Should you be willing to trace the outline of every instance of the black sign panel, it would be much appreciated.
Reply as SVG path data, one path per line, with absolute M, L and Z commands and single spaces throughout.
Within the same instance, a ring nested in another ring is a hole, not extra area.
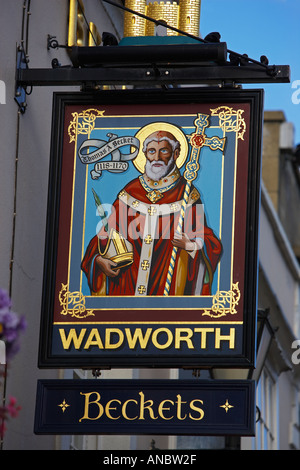
M 160 90 L 114 90 L 95 94 L 81 93 L 56 93 L 54 97 L 46 246 L 39 360 L 39 367 L 173 367 L 208 366 L 250 368 L 255 365 L 255 333 L 257 302 L 257 260 L 262 112 L 263 90 L 224 90 L 189 88 L 164 92 Z
M 255 386 L 254 381 L 192 380 L 94 380 L 38 380 L 35 425 L 35 434 L 119 434 L 202 435 L 254 435 L 255 419 Z

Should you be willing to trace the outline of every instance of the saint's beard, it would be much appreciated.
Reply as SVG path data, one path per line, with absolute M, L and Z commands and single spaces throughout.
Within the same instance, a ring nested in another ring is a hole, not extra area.
M 160 161 L 161 165 L 158 167 L 153 166 L 153 164 L 158 162 L 151 162 L 148 160 L 146 161 L 145 170 L 146 175 L 150 178 L 155 181 L 159 180 L 168 174 L 173 167 L 174 165 L 174 160 L 172 157 L 166 165 L 163 161 Z

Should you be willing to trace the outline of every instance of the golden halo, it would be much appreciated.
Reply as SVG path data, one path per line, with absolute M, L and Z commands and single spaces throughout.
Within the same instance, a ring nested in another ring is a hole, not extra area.
M 132 162 L 140 173 L 144 173 L 146 158 L 142 150 L 144 141 L 148 136 L 155 132 L 160 131 L 166 131 L 171 133 L 180 143 L 180 153 L 176 161 L 177 168 L 181 168 L 185 162 L 188 154 L 188 144 L 187 137 L 181 129 L 175 125 L 165 122 L 154 122 L 143 127 L 134 135 L 140 142 L 140 147 L 139 152 L 137 156 Z

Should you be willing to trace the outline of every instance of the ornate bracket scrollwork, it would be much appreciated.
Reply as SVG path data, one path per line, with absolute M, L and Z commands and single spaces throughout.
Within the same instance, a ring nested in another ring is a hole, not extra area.
M 237 313 L 236 306 L 237 306 L 241 296 L 240 291 L 238 286 L 238 282 L 232 284 L 231 290 L 227 291 L 218 291 L 213 297 L 212 307 L 209 309 L 205 309 L 202 315 L 205 316 L 205 315 L 209 316 L 213 318 L 219 318 L 228 314 L 232 315 Z
M 62 308 L 61 314 L 66 315 L 70 314 L 73 317 L 80 318 L 80 319 L 95 315 L 92 309 L 86 309 L 85 302 L 85 296 L 80 292 L 71 292 L 67 290 L 67 284 L 62 284 L 62 287 L 59 293 L 59 301 Z

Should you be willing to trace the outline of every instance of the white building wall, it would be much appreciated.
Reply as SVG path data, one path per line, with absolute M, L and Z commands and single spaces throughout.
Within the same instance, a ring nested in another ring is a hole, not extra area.
M 300 307 L 295 302 L 299 288 L 299 265 L 273 206 L 272 202 L 264 186 L 263 185 L 262 208 L 260 216 L 260 229 L 259 254 L 260 264 L 272 288 L 281 310 L 286 318 L 286 320 L 294 331 L 295 335 L 298 337 L 300 333 L 295 322 L 297 317 L 295 309 Z
M 275 337 L 266 361 L 265 375 L 258 387 L 257 398 L 257 405 L 262 414 L 262 418 L 257 425 L 257 434 L 255 438 L 242 438 L 240 447 L 244 450 L 289 450 L 293 448 L 299 449 L 299 365 L 292 363 L 292 342 L 300 337 L 298 318 L 300 313 L 299 306 L 296 300 L 299 292 L 299 286 L 300 274 L 299 265 L 288 241 L 270 198 L 262 182 L 262 200 L 260 216 L 259 249 L 259 261 L 260 265 L 259 280 L 258 307 L 262 309 L 269 309 L 269 317 L 271 324 L 275 331 Z M 271 391 L 270 386 L 271 380 L 273 384 Z
M 27 98 L 27 107 L 24 114 L 19 113 L 17 104 L 14 100 L 16 64 L 16 46 L 21 44 L 22 16 L 30 3 L 28 38 L 29 68 L 51 68 L 51 60 L 56 57 L 62 65 L 71 64 L 65 49 L 47 49 L 47 34 L 55 35 L 60 45 L 67 42 L 69 0 L 31 0 L 31 2 L 20 0 L 1 1 L 0 28 L 0 79 L 6 84 L 6 104 L 0 104 L 0 145 L 1 151 L 0 166 L 0 286 L 11 292 L 14 311 L 26 317 L 28 327 L 21 340 L 21 351 L 11 362 L 7 383 L 7 396 L 15 396 L 22 408 L 18 418 L 11 419 L 8 424 L 3 446 L 4 450 L 53 449 L 60 445 L 54 436 L 34 436 L 33 429 L 37 379 L 62 377 L 62 372 L 57 370 L 39 370 L 37 366 L 44 257 L 44 249 L 47 203 L 49 158 L 52 111 L 52 94 L 55 88 L 45 87 L 35 87 Z M 92 0 L 85 0 L 85 13 L 87 18 L 95 23 L 100 33 L 106 31 L 122 36 L 122 14 L 117 10 L 112 13 L 112 20 L 100 3 Z M 13 248 L 12 272 L 9 268 Z M 14 199 L 16 194 L 15 215 L 14 217 Z

